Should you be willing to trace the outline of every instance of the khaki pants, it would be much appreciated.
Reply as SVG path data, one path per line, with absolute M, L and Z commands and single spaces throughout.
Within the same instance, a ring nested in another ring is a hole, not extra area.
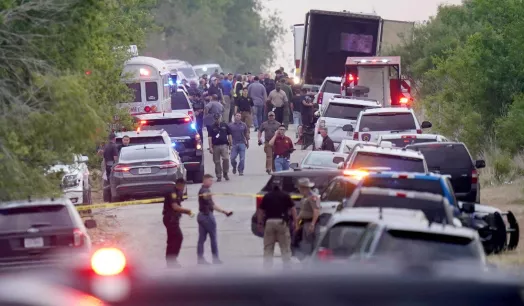
M 281 219 L 268 219 L 265 226 L 264 233 L 263 241 L 264 245 L 264 266 L 271 266 L 273 262 L 274 253 L 275 245 L 278 242 L 281 251 L 282 259 L 285 265 L 290 264 L 291 258 L 291 245 L 290 230 L 288 224 Z
M 231 107 L 231 99 L 229 96 L 225 95 L 223 96 L 224 104 L 223 116 L 223 121 L 227 123 L 231 122 L 230 111 Z
M 227 176 L 227 175 L 229 171 L 229 150 L 228 145 L 213 145 L 213 159 L 215 166 L 215 173 L 217 178 L 222 178 L 222 175 Z
M 252 116 L 251 112 L 246 111 L 242 111 L 241 114 L 241 121 L 245 123 L 249 129 L 250 128 L 252 127 Z
M 273 170 L 274 166 L 273 159 L 273 147 L 268 144 L 270 143 L 266 142 L 265 141 L 264 147 L 264 151 L 266 154 L 266 170 Z

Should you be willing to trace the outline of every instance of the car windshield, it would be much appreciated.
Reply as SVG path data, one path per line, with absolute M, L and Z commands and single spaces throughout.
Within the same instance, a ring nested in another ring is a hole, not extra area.
M 190 121 L 188 123 L 183 117 L 178 119 L 167 119 L 147 120 L 146 124 L 141 124 L 142 130 L 165 130 L 170 137 L 193 136 L 196 134 L 195 124 Z
M 328 249 L 332 252 L 333 256 L 340 257 L 349 257 L 353 252 L 354 248 L 362 235 L 366 229 L 367 223 L 341 223 L 331 228 L 326 234 L 320 246 L 324 248 Z
M 132 137 L 131 136 L 129 145 L 131 146 L 149 144 L 165 144 L 163 137 L 159 135 L 160 136 L 156 136 L 136 137 Z M 122 138 L 116 138 L 116 143 L 120 145 L 122 144 Z
M 432 222 L 443 223 L 449 224 L 446 211 L 443 202 L 422 199 L 384 195 L 368 194 L 360 194 L 355 202 L 354 207 L 371 207 L 394 208 L 402 209 L 421 210 L 426 216 L 426 218 Z
M 356 156 L 353 162 L 350 167 L 354 169 L 362 168 L 377 167 L 386 167 L 391 169 L 391 171 L 420 172 L 425 173 L 424 163 L 423 159 L 417 158 L 412 158 L 401 156 L 383 154 L 364 152 L 359 152 Z
M 323 89 L 322 92 L 337 94 L 340 94 L 341 90 L 341 82 L 331 81 L 326 81 Z
M 397 189 L 413 191 L 422 192 L 427 192 L 440 195 L 442 195 L 445 193 L 439 180 L 408 179 L 403 179 L 387 177 L 367 177 L 363 179 L 362 186 L 365 187 L 373 187 L 393 189 Z
M 359 131 L 365 132 L 382 131 L 403 131 L 416 130 L 416 125 L 414 116 L 410 113 L 382 113 L 378 114 L 373 114 L 363 115 L 360 120 Z
M 306 157 L 302 163 L 302 168 L 312 167 L 316 167 L 329 168 L 337 169 L 338 163 L 333 163 L 333 159 L 338 156 L 331 154 L 325 154 L 311 153 L 306 156 Z M 340 161 L 338 162 L 344 162 L 344 157 L 340 155 Z
M 26 231 L 32 227 L 73 227 L 73 222 L 66 206 L 62 205 L 39 205 L 41 206 L 32 205 L 30 206 L 20 207 L 5 209 L 0 209 L 0 232 Z
M 462 260 L 476 260 L 480 259 L 480 255 L 475 243 L 472 239 L 465 237 L 428 233 L 415 232 L 400 230 L 390 230 L 383 234 L 378 242 L 374 255 L 379 255 L 400 257 L 408 260 L 413 258 L 433 261 Z
M 182 72 L 185 77 L 189 78 L 193 78 L 197 77 L 195 73 L 195 72 L 192 67 L 185 67 L 181 68 L 176 68 L 178 72 L 179 71 Z
M 132 162 L 136 161 L 149 160 L 165 159 L 166 161 L 169 157 L 169 150 L 166 146 L 166 148 L 149 148 L 145 149 L 141 148 L 126 148 L 122 149 L 119 157 L 119 161 Z
M 438 144 L 431 144 L 433 145 L 423 146 L 418 148 L 425 158 L 429 169 L 460 168 L 471 168 L 473 165 L 472 160 L 469 154 L 464 145 L 460 144 L 446 144 L 442 145 Z
M 357 119 L 361 111 L 369 107 L 366 106 L 353 104 L 348 104 L 333 102 L 329 103 L 327 108 L 322 117 L 356 120 Z
M 315 173 L 307 174 L 300 176 L 272 176 L 266 184 L 262 190 L 262 192 L 268 192 L 272 190 L 273 182 L 276 178 L 281 181 L 282 190 L 287 193 L 299 193 L 297 186 L 298 180 L 304 177 L 308 178 L 315 184 L 314 188 L 321 192 L 325 189 L 331 180 L 337 176 L 341 175 L 341 172 L 337 171 L 330 172 L 328 173 Z
M 187 110 L 191 108 L 189 102 L 189 101 L 185 94 L 181 91 L 177 91 L 177 92 L 171 95 L 171 104 L 172 110 Z
M 385 141 L 390 142 L 396 147 L 404 147 L 411 144 L 423 143 L 434 142 L 437 140 L 433 139 L 427 139 L 412 137 L 401 137 L 403 138 L 391 139 L 384 139 L 381 141 Z

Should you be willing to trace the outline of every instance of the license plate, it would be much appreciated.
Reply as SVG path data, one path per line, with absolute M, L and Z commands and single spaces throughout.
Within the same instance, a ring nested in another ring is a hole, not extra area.
M 150 174 L 151 172 L 151 168 L 139 168 L 138 171 L 139 174 Z
M 42 237 L 38 237 L 36 238 L 25 238 L 24 241 L 24 247 L 27 248 L 39 248 L 44 246 L 44 241 Z

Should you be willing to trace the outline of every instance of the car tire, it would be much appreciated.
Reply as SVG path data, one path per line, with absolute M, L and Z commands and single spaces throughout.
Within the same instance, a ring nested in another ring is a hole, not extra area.
M 201 165 L 200 170 L 192 172 L 191 172 L 190 176 L 192 181 L 196 184 L 197 183 L 202 183 L 203 181 L 204 171 L 204 167 L 202 166 Z

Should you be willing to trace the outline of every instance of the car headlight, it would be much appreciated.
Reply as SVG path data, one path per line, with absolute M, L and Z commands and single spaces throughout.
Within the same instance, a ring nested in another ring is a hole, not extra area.
M 65 188 L 71 188 L 79 186 L 81 180 L 78 175 L 65 175 L 62 181 L 62 187 Z

